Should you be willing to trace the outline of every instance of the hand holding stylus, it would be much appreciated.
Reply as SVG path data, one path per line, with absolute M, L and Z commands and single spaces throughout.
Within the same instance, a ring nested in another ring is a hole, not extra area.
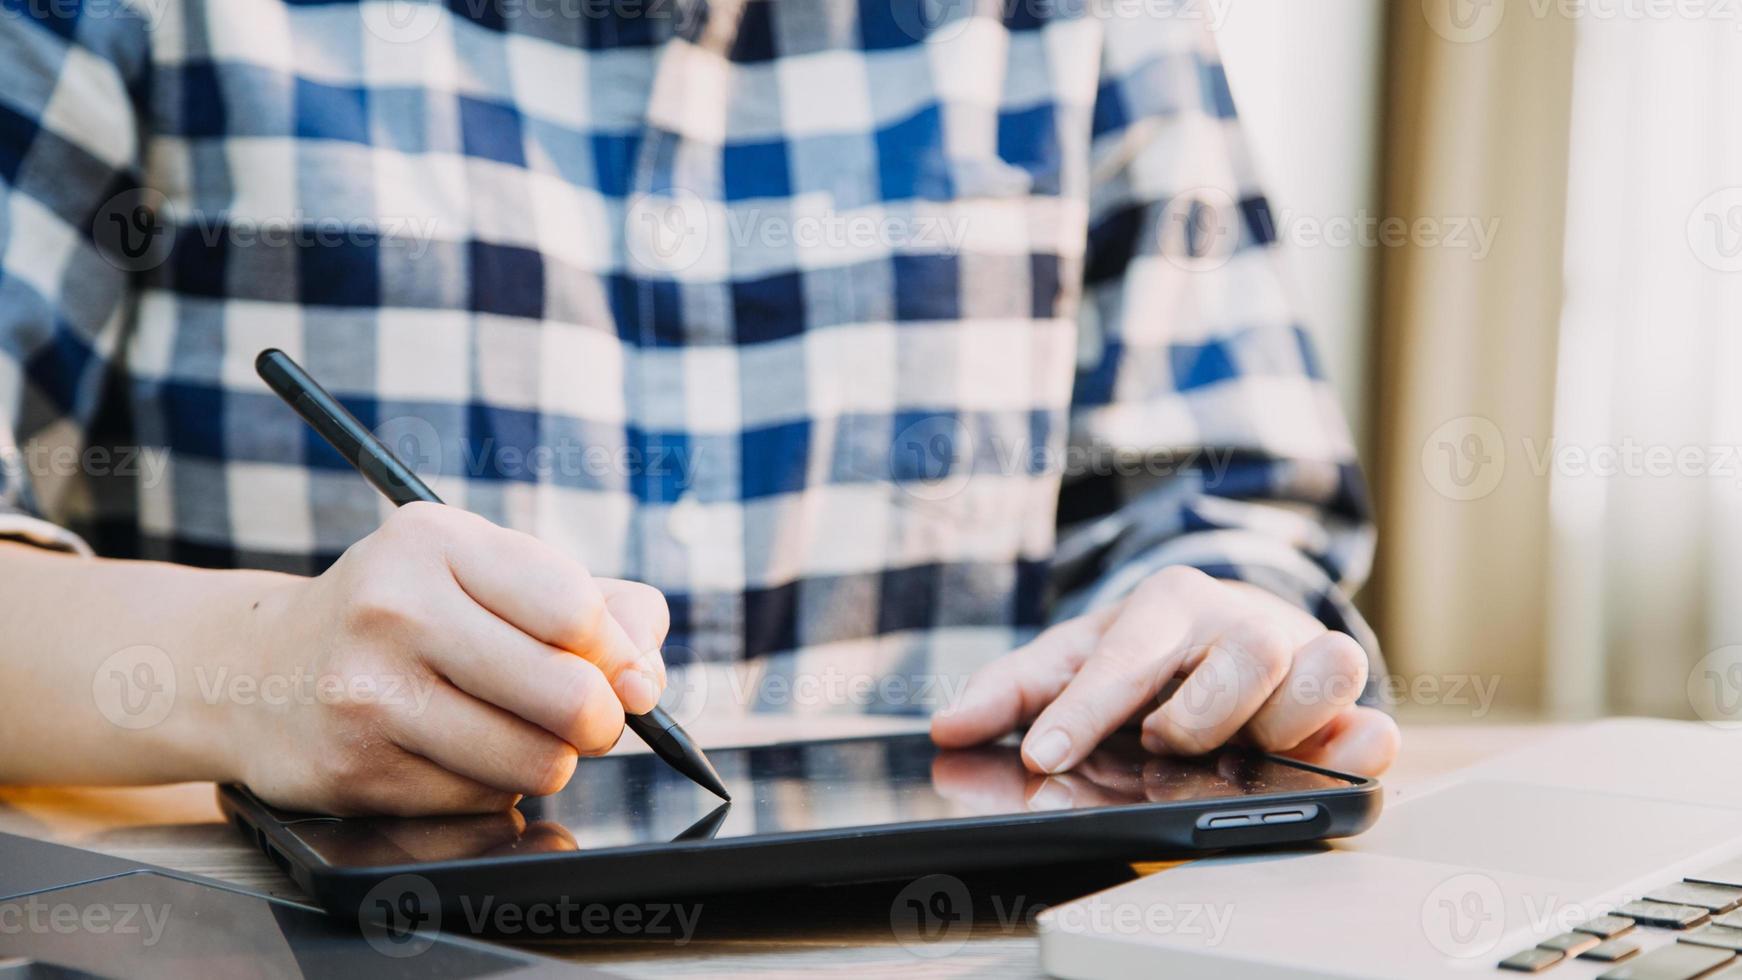
M 577 563 L 537 539 L 451 507 L 417 502 L 400 509 L 316 579 L 288 579 L 253 605 L 230 675 L 261 678 L 260 696 L 231 705 L 246 767 L 240 776 L 260 798 L 279 806 L 335 813 L 425 814 L 487 811 L 509 807 L 516 796 L 552 793 L 566 784 L 580 755 L 602 755 L 619 739 L 627 711 L 646 712 L 655 706 L 666 679 L 658 650 L 667 625 L 665 601 L 654 588 L 634 583 L 594 578 Z M 264 678 L 291 678 L 271 699 Z

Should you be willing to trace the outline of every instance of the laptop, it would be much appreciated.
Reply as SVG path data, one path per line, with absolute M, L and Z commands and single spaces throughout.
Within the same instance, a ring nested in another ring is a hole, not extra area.
M 442 932 L 430 922 L 343 921 L 307 905 L 252 894 L 221 882 L 121 858 L 0 833 L 0 980 L 97 980 L 101 978 L 175 978 L 242 975 L 261 978 L 504 977 L 609 977 L 606 973 Z
M 1439 978 L 1540 976 L 1560 980 L 1742 980 L 1742 734 L 1695 722 L 1619 719 L 1592 723 L 1464 770 L 1390 804 L 1375 828 L 1358 837 L 1312 848 L 1193 861 L 1054 908 L 1039 916 L 1043 968 L 1059 978 Z

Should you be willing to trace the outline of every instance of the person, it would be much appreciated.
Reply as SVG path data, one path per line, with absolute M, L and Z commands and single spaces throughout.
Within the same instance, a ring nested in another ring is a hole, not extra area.
M 1032 773 L 1062 773 L 1127 723 L 1153 752 L 1201 753 L 1234 740 L 1363 774 L 1391 763 L 1400 734 L 1375 699 L 1380 650 L 1350 602 L 1373 549 L 1365 492 L 1343 420 L 1274 270 L 1274 234 L 1210 32 L 1190 7 L 938 9 L 899 0 L 721 0 L 619 5 L 181 0 L 152 3 L 7 3 L 0 19 L 0 216 L 0 781 L 27 784 L 230 780 L 283 807 L 338 813 L 477 813 L 558 789 L 685 671 L 727 671 L 706 711 L 931 713 L 939 745 L 970 746 L 1018 731 Z M 252 375 L 253 357 L 268 346 L 287 350 L 409 460 L 449 504 L 389 508 Z

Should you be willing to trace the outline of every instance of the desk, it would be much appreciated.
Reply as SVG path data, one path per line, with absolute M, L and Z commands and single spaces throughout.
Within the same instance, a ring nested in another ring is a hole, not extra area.
M 973 936 L 957 953 L 931 960 L 916 956 L 898 943 L 890 924 L 888 896 L 843 894 L 839 901 L 807 902 L 802 917 L 748 915 L 733 923 L 734 910 L 725 910 L 725 928 L 703 928 L 689 944 L 610 937 L 528 944 L 527 949 L 586 962 L 629 977 L 827 975 L 913 979 L 976 976 L 1039 977 L 1037 942 L 1028 927 L 1034 902 L 1062 902 L 1096 886 L 1068 880 L 1027 882 L 1007 900 L 993 894 L 994 908 L 976 912 Z M 220 819 L 210 783 L 118 789 L 0 788 L 0 831 L 60 842 L 225 881 L 274 896 L 305 902 L 298 888 Z M 1390 797 L 1407 793 L 1426 780 L 1553 731 L 1549 726 L 1406 726 L 1403 757 L 1385 779 Z M 912 722 L 865 718 L 769 718 L 690 726 L 705 745 L 754 744 L 796 737 L 825 738 L 914 729 Z M 719 918 L 704 904 L 704 919 Z

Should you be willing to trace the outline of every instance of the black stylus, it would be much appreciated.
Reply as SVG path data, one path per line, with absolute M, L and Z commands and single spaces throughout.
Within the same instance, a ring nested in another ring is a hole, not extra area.
M 397 507 L 417 501 L 441 503 L 437 495 L 292 358 L 277 349 L 266 349 L 256 358 L 256 370 L 265 383 Z M 644 715 L 627 715 L 627 726 L 646 742 L 655 753 L 680 772 L 723 799 L 730 800 L 729 792 L 699 746 L 664 709 L 658 706 Z

